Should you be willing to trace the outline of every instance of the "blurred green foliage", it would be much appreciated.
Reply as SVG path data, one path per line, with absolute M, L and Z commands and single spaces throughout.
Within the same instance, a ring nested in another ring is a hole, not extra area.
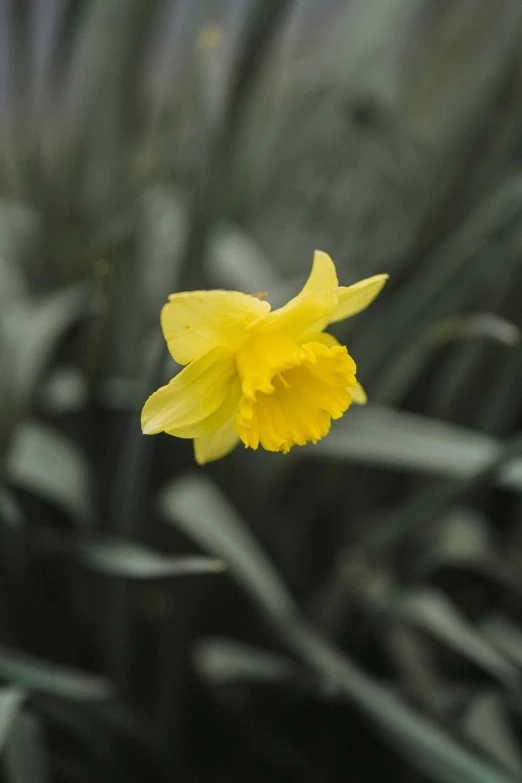
M 268 781 L 506 783 L 522 780 L 522 504 L 522 352 L 519 339 L 522 322 L 522 6 L 512 0 L 76 0 L 0 0 L 0 765 L 5 783 Z M 317 247 L 334 257 L 342 284 L 387 271 L 391 280 L 372 308 L 336 331 L 348 342 L 371 402 L 349 412 L 320 444 L 283 455 L 238 450 L 221 462 L 197 469 L 189 441 L 140 435 L 139 412 L 147 394 L 176 371 L 159 334 L 159 310 L 171 291 L 217 287 L 267 292 L 275 307 L 299 289 Z

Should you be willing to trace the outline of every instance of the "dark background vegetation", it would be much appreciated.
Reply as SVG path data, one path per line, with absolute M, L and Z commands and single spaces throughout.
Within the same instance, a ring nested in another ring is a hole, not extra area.
M 522 438 L 522 345 L 522 4 L 510 0 L 0 0 L 0 775 L 6 783 L 304 782 L 509 783 L 522 779 Z M 367 408 L 351 410 L 322 443 L 286 456 L 239 450 L 217 464 L 197 468 L 189 441 L 140 435 L 139 414 L 146 395 L 175 372 L 159 330 L 159 309 L 171 291 L 219 287 L 268 293 L 276 307 L 301 288 L 317 247 L 334 257 L 342 284 L 387 271 L 391 281 L 369 310 L 334 330 L 349 346 L 370 399 Z

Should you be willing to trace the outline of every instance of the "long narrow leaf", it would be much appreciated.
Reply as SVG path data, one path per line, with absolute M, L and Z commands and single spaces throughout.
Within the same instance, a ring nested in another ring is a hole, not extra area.
M 81 700 L 108 700 L 115 696 L 115 691 L 111 683 L 107 680 L 101 677 L 74 669 L 45 661 L 5 647 L 0 647 L 0 673 L 1 677 L 28 689 L 56 695 L 66 699 Z
M 461 479 L 472 476 L 483 469 L 502 453 L 503 444 L 488 435 L 419 415 L 371 404 L 363 408 L 351 409 L 342 420 L 334 425 L 330 434 L 316 445 L 303 451 L 303 455 L 312 458 L 317 455 L 331 459 L 374 465 L 384 468 L 402 469 L 409 472 L 448 477 Z M 522 491 L 522 460 L 516 459 L 499 471 L 498 481 L 501 485 L 518 491 Z
M 209 480 L 192 476 L 173 483 L 163 491 L 160 506 L 165 518 L 196 540 L 203 548 L 212 550 L 226 561 L 232 573 L 260 606 L 267 612 L 279 634 L 301 659 L 337 687 L 367 714 L 390 741 L 399 746 L 405 755 L 433 780 L 448 783 L 514 783 L 515 778 L 489 764 L 457 742 L 448 734 L 412 710 L 391 692 L 369 677 L 306 624 L 268 558 L 248 531 L 246 524 Z

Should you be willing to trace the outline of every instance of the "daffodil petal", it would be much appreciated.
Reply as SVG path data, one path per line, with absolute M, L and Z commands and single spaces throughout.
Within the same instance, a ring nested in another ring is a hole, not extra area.
M 313 361 L 307 361 L 278 374 L 274 380 L 272 390 L 267 393 L 261 392 L 254 398 L 243 395 L 236 420 L 236 429 L 245 446 L 255 449 L 261 444 L 265 450 L 287 452 L 295 445 L 305 445 L 308 441 L 316 442 L 328 433 L 332 419 L 340 418 L 352 402 L 350 390 L 356 383 L 355 377 L 356 365 L 343 346 L 328 347 L 319 343 L 307 343 L 306 348 Z
M 207 433 L 208 429 L 201 432 L 202 424 L 223 405 L 237 374 L 233 353 L 219 346 L 192 362 L 172 379 L 168 385 L 162 387 L 149 397 L 144 406 L 141 419 L 142 429 L 145 434 L 154 434 L 164 430 L 176 436 L 180 431 L 180 437 L 197 437 Z
M 245 330 L 247 326 L 270 311 L 269 303 L 258 298 L 237 291 L 212 290 L 178 293 L 170 296 L 161 313 L 161 324 L 168 348 L 175 361 L 181 364 L 186 364 L 197 359 L 218 345 L 233 351 L 237 349 L 246 337 Z
M 350 392 L 352 399 L 352 403 L 359 405 L 365 405 L 367 402 L 367 396 L 365 391 L 361 384 L 357 382 L 356 386 L 350 386 Z
M 267 315 L 256 327 L 263 331 L 280 331 L 290 337 L 295 338 L 306 331 L 322 330 L 320 325 L 328 323 L 337 306 L 337 299 L 338 281 L 334 263 L 326 253 L 316 250 L 311 273 L 302 291 L 285 305 Z
M 324 332 L 305 332 L 299 339 L 299 344 L 303 344 L 311 342 L 319 343 L 328 347 L 331 347 L 340 345 L 339 341 L 332 335 L 328 333 Z
M 306 333 L 299 341 L 303 343 L 312 342 L 319 343 L 328 347 L 331 347 L 340 345 L 339 341 L 332 335 L 326 332 L 322 332 L 318 333 Z M 364 405 L 367 403 L 367 396 L 365 391 L 361 384 L 357 382 L 355 385 L 351 385 L 349 389 L 353 404 Z
M 242 394 L 241 387 L 241 378 L 236 374 L 227 381 L 225 395 L 222 404 L 212 413 L 207 417 L 198 422 L 183 426 L 179 425 L 175 427 L 166 429 L 167 434 L 183 438 L 204 438 L 212 435 L 218 431 L 231 420 L 233 421 L 238 410 L 240 399 Z
M 197 438 L 194 439 L 194 451 L 196 462 L 200 465 L 219 459 L 225 456 L 229 453 L 239 444 L 240 440 L 234 425 L 235 414 L 217 431 L 210 435 Z
M 310 358 L 309 352 L 283 332 L 268 333 L 255 330 L 236 354 L 236 364 L 238 372 L 242 380 L 243 393 L 248 397 L 255 398 L 257 392 L 270 393 L 273 389 L 273 379 L 279 371 L 296 366 Z
M 338 301 L 337 307 L 333 313 L 328 319 L 329 323 L 341 321 L 358 313 L 365 309 L 376 297 L 380 292 L 389 276 L 386 274 L 378 274 L 347 287 L 338 287 L 336 292 Z

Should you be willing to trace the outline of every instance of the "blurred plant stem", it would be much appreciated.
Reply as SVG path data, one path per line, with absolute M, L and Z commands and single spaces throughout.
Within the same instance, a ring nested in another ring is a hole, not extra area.
M 216 82 L 220 87 L 221 104 L 215 110 L 215 104 L 202 99 L 203 111 L 200 152 L 185 252 L 186 263 L 183 268 L 182 289 L 191 290 L 200 286 L 203 276 L 203 267 L 210 232 L 218 220 L 226 214 L 232 157 L 237 139 L 243 127 L 244 114 L 248 107 L 257 78 L 280 22 L 291 3 L 286 0 L 255 0 L 250 2 L 244 17 L 242 34 L 232 60 L 227 62 L 223 57 L 220 72 L 216 76 Z M 234 15 L 241 10 L 236 3 L 231 3 L 229 23 L 235 24 Z
M 242 117 L 251 95 L 252 88 L 282 16 L 289 4 L 286 0 L 259 0 L 250 3 L 244 22 L 244 27 L 234 59 L 221 75 L 226 81 L 223 91 L 223 104 L 219 108 L 219 116 L 211 116 L 207 110 L 202 118 L 201 149 L 195 187 L 190 208 L 189 225 L 180 280 L 173 280 L 171 290 L 188 290 L 200 287 L 203 277 L 203 265 L 210 232 L 222 214 L 226 201 L 227 173 L 236 138 L 241 129 Z M 137 411 L 129 414 L 126 434 L 121 449 L 121 456 L 112 492 L 113 499 L 110 512 L 112 530 L 131 538 L 139 534 L 137 527 L 139 519 L 146 519 L 149 468 L 153 446 L 152 439 L 142 436 Z M 132 697 L 130 654 L 133 648 L 130 639 L 132 620 L 129 613 L 128 586 L 124 580 L 112 579 L 106 618 L 111 633 L 106 636 L 112 641 L 108 656 L 110 673 L 118 683 L 126 696 Z M 165 356 L 163 341 L 159 333 L 151 353 L 149 369 L 145 375 L 143 400 L 163 383 Z

